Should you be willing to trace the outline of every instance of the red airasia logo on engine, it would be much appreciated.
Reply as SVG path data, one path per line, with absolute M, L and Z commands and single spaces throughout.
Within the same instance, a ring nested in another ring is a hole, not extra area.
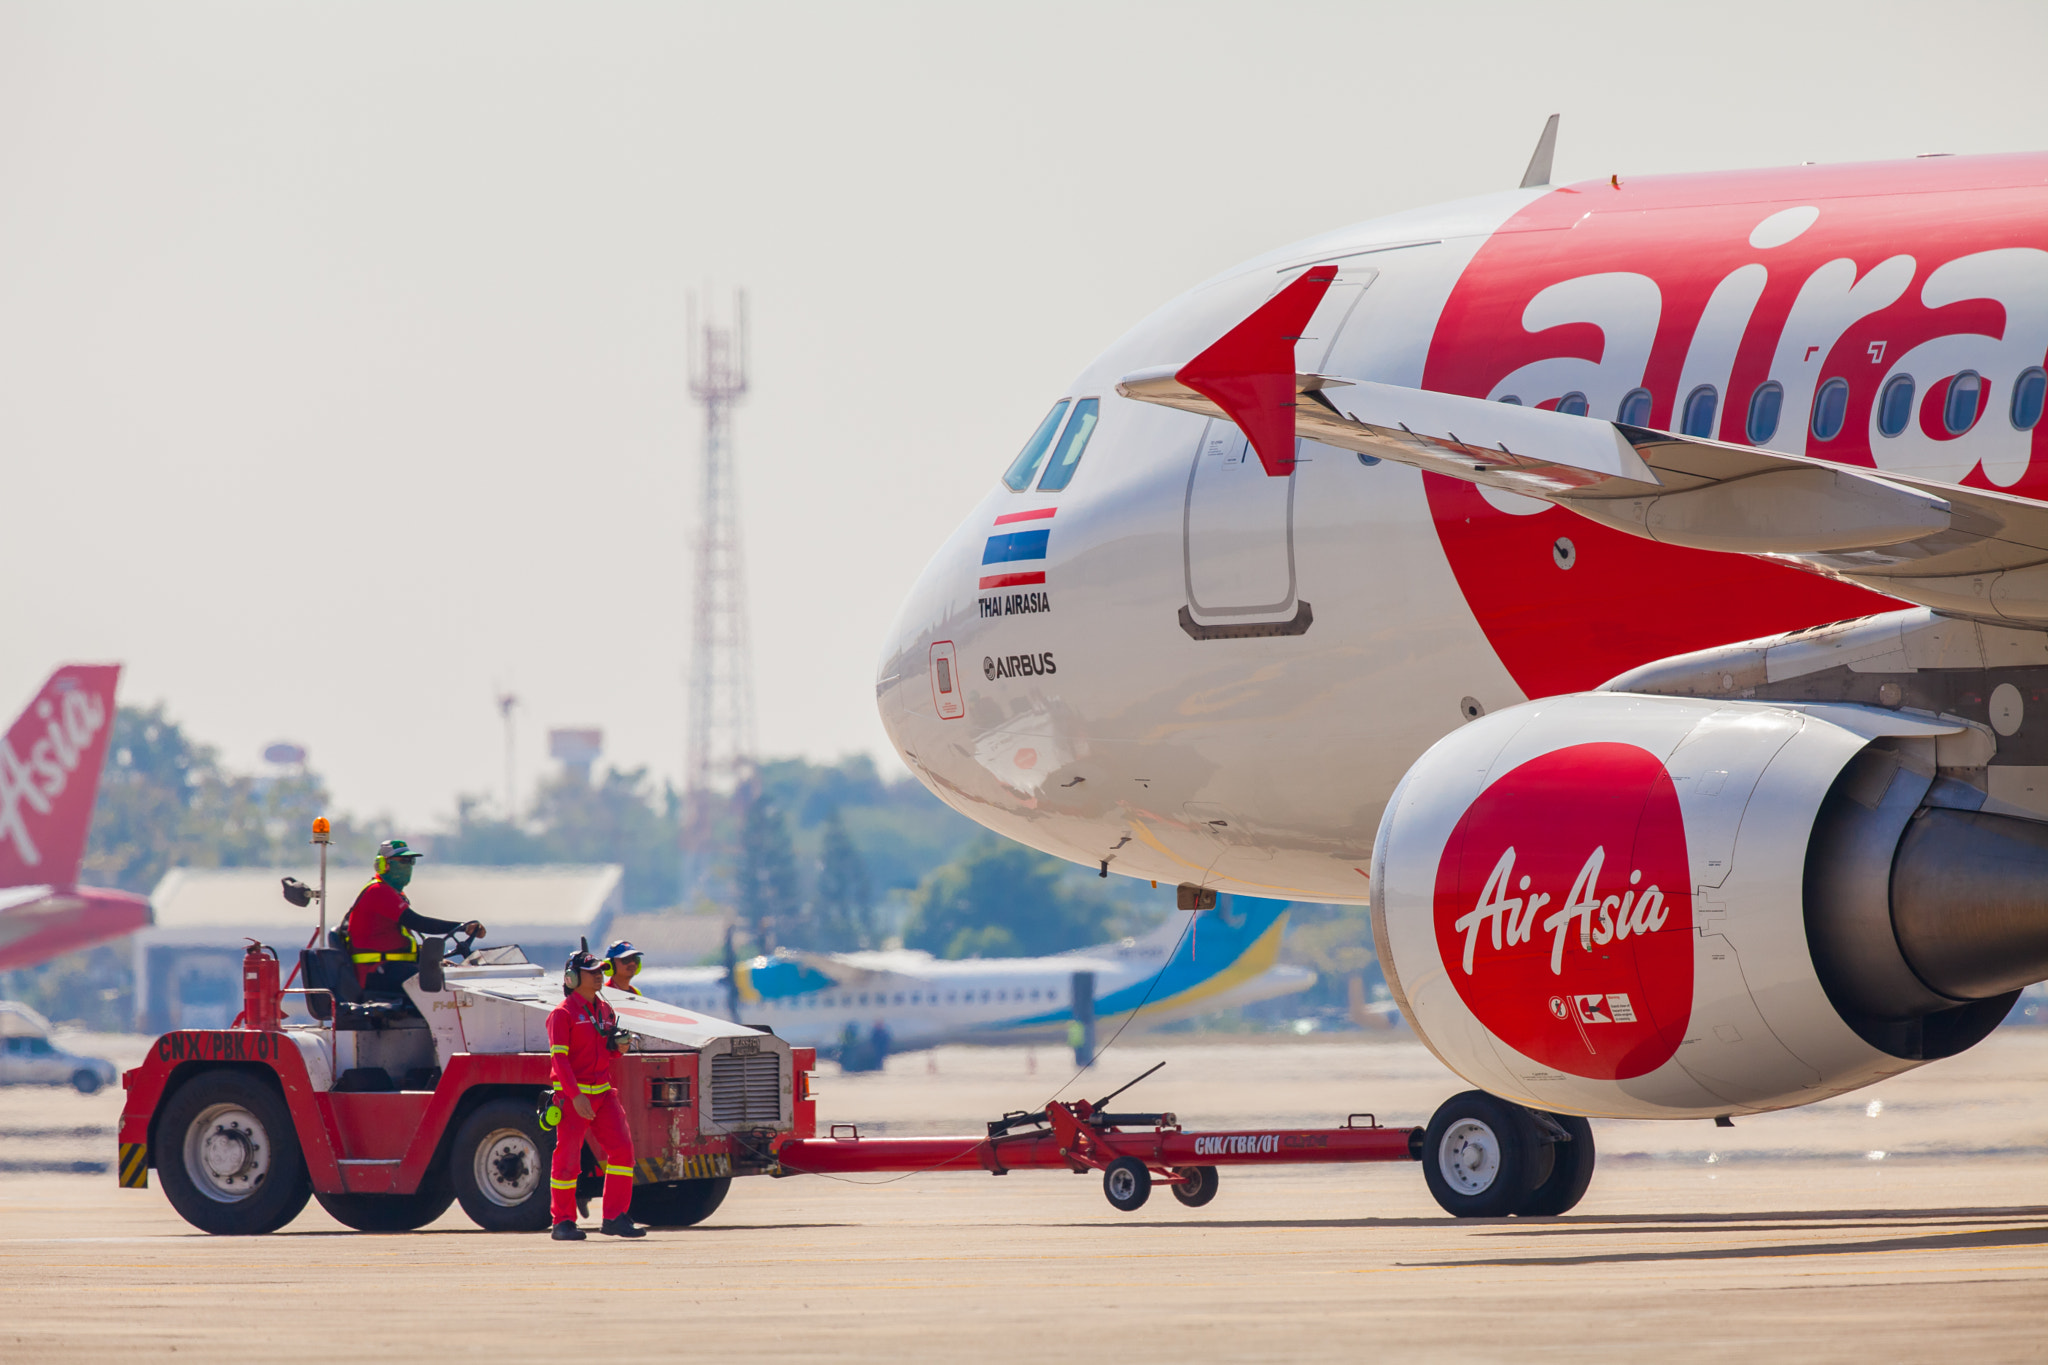
M 1491 784 L 1462 815 L 1442 855 L 1435 891 L 1434 920 L 1441 958 L 1464 1003 L 1494 1036 L 1537 1062 L 1580 1077 L 1614 1080 L 1645 1075 L 1671 1058 L 1681 1040 L 1692 1006 L 1694 964 L 1689 866 L 1682 815 L 1671 778 L 1658 757 L 1632 744 L 1592 743 L 1562 748 L 1520 765 Z

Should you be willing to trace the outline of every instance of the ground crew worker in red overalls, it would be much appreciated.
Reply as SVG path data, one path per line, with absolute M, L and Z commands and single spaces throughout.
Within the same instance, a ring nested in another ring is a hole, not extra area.
M 605 950 L 607 984 L 610 988 L 625 991 L 637 995 L 643 994 L 632 982 L 642 967 L 643 952 L 626 940 L 619 940 Z
M 605 980 L 600 960 L 586 950 L 572 954 L 565 965 L 563 984 L 565 1000 L 546 1017 L 554 1086 L 553 1103 L 561 1112 L 551 1170 L 551 1214 L 554 1240 L 584 1240 L 586 1235 L 576 1222 L 576 1187 L 586 1135 L 598 1149 L 604 1175 L 602 1235 L 634 1238 L 646 1235 L 630 1218 L 634 1170 L 633 1146 L 624 1111 L 612 1084 L 612 1056 L 616 1046 L 617 1016 L 599 995 Z
M 381 843 L 376 863 L 376 876 L 357 896 L 343 923 L 361 988 L 380 988 L 394 993 L 416 970 L 418 934 L 445 936 L 458 930 L 477 938 L 485 937 L 485 926 L 475 921 L 461 923 L 424 916 L 413 910 L 404 892 L 420 854 L 410 849 L 405 840 L 393 839 Z

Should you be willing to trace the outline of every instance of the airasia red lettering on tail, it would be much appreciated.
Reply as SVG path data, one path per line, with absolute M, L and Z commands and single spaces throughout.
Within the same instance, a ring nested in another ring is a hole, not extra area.
M 909 594 L 877 671 L 880 714 L 906 764 L 962 814 L 1040 849 L 1112 873 L 1262 897 L 1370 904 L 1376 951 L 1404 1016 L 1448 1065 L 1491 1094 L 1548 1113 L 1694 1119 L 1804 1104 L 1972 1047 L 2048 965 L 2048 424 L 2048 153 L 1548 184 L 1548 135 L 1521 189 L 1342 228 L 1245 263 L 1166 304 L 1052 394 L 1018 452 L 987 451 L 991 485 Z M 1044 609 L 1021 617 L 987 601 L 989 562 L 1026 557 Z M 956 665 L 1057 656 L 1057 673 Z
M 148 901 L 126 892 L 79 886 L 97 792 L 113 731 L 119 665 L 67 665 L 54 672 L 0 742 L 0 970 L 25 967 L 129 933 L 151 922 Z
M 71 666 L 58 670 L 0 743 L 0 885 L 75 881 L 84 851 L 99 772 L 106 757 L 119 666 Z

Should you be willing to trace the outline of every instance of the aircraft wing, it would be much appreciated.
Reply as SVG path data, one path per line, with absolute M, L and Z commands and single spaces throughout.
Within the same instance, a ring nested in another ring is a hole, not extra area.
M 11 896 L 0 895 L 0 970 L 26 969 L 65 953 L 79 951 L 149 926 L 153 918 L 148 899 L 125 892 L 95 888 L 63 889 L 31 888 Z
M 1311 270 L 1190 363 L 1128 374 L 1117 386 L 1123 396 L 1235 422 L 1251 439 L 1270 475 L 1292 472 L 1294 436 L 1563 506 L 1598 523 L 1665 544 L 1766 556 L 1954 615 L 2005 623 L 2048 624 L 2048 506 L 2021 497 L 1483 399 L 1292 371 L 1293 340 L 1328 284 Z

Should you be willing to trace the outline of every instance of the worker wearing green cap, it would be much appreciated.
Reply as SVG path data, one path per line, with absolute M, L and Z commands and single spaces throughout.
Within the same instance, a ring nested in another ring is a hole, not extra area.
M 360 986 L 395 992 L 416 969 L 419 934 L 443 936 L 459 931 L 477 938 L 485 937 L 485 926 L 474 920 L 462 923 L 423 916 L 413 909 L 404 892 L 419 856 L 403 839 L 390 839 L 381 844 L 376 862 L 376 875 L 359 894 L 343 922 Z

